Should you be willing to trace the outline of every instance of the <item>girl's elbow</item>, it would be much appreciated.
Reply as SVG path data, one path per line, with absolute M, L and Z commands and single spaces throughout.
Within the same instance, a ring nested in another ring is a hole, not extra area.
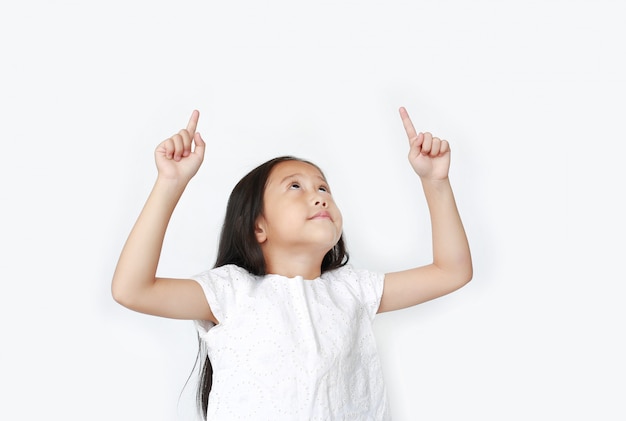
M 473 267 L 471 261 L 470 261 L 465 265 L 464 265 L 463 269 L 459 275 L 460 280 L 463 286 L 470 282 L 473 278 Z
M 472 259 L 470 255 L 469 255 L 459 261 L 459 267 L 461 271 L 461 277 L 465 280 L 465 284 L 471 281 L 473 277 L 473 266 Z
M 473 267 L 471 259 L 460 259 L 453 262 L 449 262 L 445 265 L 440 266 L 442 275 L 451 285 L 455 285 L 456 289 L 460 288 L 470 282 L 473 277 Z
M 123 306 L 127 307 L 128 298 L 123 289 L 124 288 L 120 288 L 115 282 L 112 285 L 111 290 L 111 294 L 114 301 Z
M 457 265 L 455 269 L 450 273 L 450 280 L 456 285 L 456 289 L 463 287 L 471 281 L 473 277 L 473 269 L 471 261 L 461 264 Z
M 470 282 L 473 278 L 473 270 L 474 269 L 470 268 L 463 274 L 462 278 L 463 284 L 464 285 Z
M 132 291 L 125 287 L 123 283 L 118 281 L 114 279 L 111 286 L 111 294 L 114 301 L 123 306 L 127 308 L 133 308 L 134 299 Z

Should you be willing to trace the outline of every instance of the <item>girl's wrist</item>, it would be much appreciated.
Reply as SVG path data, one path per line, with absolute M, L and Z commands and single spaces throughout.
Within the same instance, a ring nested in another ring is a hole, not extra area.
M 439 186 L 441 186 L 449 184 L 449 179 L 447 176 L 444 178 L 439 178 L 433 179 L 425 177 L 420 177 L 420 182 L 421 180 L 422 185 L 430 185 L 434 187 Z
M 451 190 L 451 186 L 448 178 L 443 179 L 421 179 L 421 182 L 424 193 L 428 196 L 432 194 L 438 195 L 441 194 L 446 194 Z
M 162 189 L 169 192 L 176 193 L 182 193 L 188 184 L 189 180 L 183 180 L 176 178 L 167 177 L 159 174 L 155 182 L 155 188 Z

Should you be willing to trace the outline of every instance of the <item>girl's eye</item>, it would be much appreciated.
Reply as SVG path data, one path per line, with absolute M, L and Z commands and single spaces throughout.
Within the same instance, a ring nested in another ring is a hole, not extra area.
M 327 192 L 329 191 L 327 187 L 323 186 L 321 186 L 320 185 L 319 190 L 323 192 Z
M 298 189 L 300 188 L 300 184 L 298 183 L 291 183 L 290 188 L 293 189 Z

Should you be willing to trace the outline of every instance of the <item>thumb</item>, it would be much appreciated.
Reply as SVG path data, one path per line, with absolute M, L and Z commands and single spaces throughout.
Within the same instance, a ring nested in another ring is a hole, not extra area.
M 200 156 L 202 159 L 204 156 L 206 143 L 205 142 L 202 138 L 199 132 L 195 132 L 193 140 L 195 145 L 194 151 L 193 153 Z

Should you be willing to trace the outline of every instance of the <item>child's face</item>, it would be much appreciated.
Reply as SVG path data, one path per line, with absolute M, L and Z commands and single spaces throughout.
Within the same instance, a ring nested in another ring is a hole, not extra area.
M 297 160 L 280 162 L 271 171 L 264 194 L 264 204 L 263 215 L 257 220 L 257 239 L 261 244 L 292 249 L 297 248 L 311 248 L 311 250 L 327 252 L 339 241 L 342 231 L 342 216 L 332 197 L 328 184 L 318 169 L 314 166 Z

